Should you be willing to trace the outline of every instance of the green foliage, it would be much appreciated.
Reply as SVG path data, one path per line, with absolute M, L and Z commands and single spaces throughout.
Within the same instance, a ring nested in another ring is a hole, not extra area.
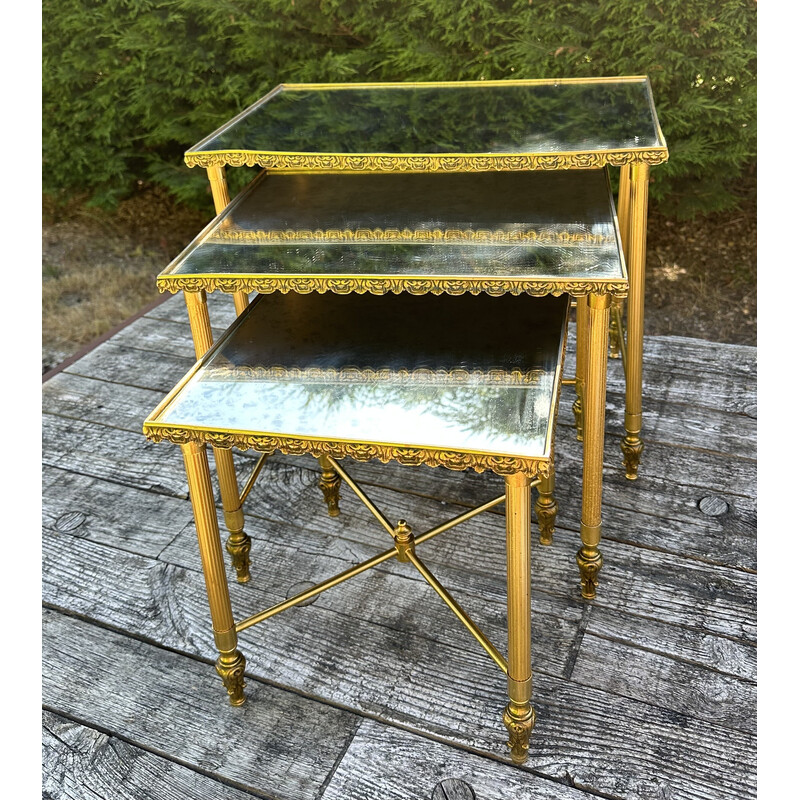
M 44 187 L 52 193 L 92 190 L 94 203 L 112 204 L 139 180 L 163 184 L 183 201 L 208 202 L 205 175 L 182 165 L 182 152 L 280 82 L 314 82 L 491 79 L 649 74 L 671 161 L 653 170 L 653 194 L 661 208 L 682 216 L 736 205 L 731 188 L 755 156 L 755 0 L 494 0 L 403 0 L 44 0 Z M 228 170 L 233 181 L 244 181 L 243 170 Z

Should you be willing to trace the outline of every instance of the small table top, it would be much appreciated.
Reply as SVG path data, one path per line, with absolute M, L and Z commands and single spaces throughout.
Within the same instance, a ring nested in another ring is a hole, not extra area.
M 568 297 L 546 297 L 532 305 L 520 297 L 395 295 L 384 298 L 352 294 L 337 296 L 275 294 L 259 296 L 146 420 L 143 429 L 150 440 L 193 441 L 258 450 L 388 461 L 510 474 L 520 472 L 533 476 L 549 469 L 569 310 Z
M 627 292 L 627 278 L 609 184 L 604 170 L 556 172 L 502 172 L 467 174 L 261 174 L 157 277 L 161 291 L 225 291 L 368 292 L 376 294 L 404 291 L 414 293 L 569 294 L 607 293 L 623 297 Z
M 607 165 L 621 166 L 638 160 L 652 165 L 666 161 L 669 155 L 658 121 L 647 76 L 608 78 L 449 82 L 442 83 L 282 84 L 185 153 L 188 166 L 258 165 L 273 170 L 378 171 L 476 171 L 597 168 Z

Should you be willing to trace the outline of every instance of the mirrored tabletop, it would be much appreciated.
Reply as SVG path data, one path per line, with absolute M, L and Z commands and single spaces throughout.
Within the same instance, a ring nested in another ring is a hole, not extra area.
M 578 296 L 593 292 L 625 296 L 628 287 L 612 197 L 605 169 L 561 172 L 502 172 L 467 174 L 353 174 L 262 173 L 157 277 L 160 290 L 289 291 L 450 293 L 481 292 L 543 295 L 565 292 Z
M 521 471 L 533 475 L 550 460 L 569 309 L 568 297 L 547 297 L 532 303 L 521 297 L 399 295 L 380 298 L 369 295 L 270 294 L 258 297 L 144 423 L 146 436 L 181 443 L 192 440 L 259 450 L 386 460 L 462 469 L 489 469 L 504 475 Z
M 454 82 L 448 83 L 282 84 L 185 153 L 188 166 L 259 165 L 273 170 L 292 169 L 371 171 L 452 171 L 598 168 L 607 164 L 619 166 L 638 159 L 653 165 L 667 160 L 667 149 L 658 121 L 647 76 L 610 78 Z

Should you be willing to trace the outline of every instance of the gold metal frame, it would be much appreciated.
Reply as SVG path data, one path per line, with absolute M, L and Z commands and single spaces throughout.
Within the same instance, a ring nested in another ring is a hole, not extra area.
M 393 539 L 393 547 L 271 607 L 235 623 L 227 585 L 205 444 L 187 442 L 182 445 L 216 643 L 220 653 L 216 666 L 233 706 L 244 704 L 244 679 L 245 659 L 237 647 L 239 633 L 282 612 L 302 603 L 392 558 L 414 566 L 507 677 L 510 700 L 503 713 L 503 720 L 508 730 L 512 761 L 521 765 L 527 757 L 529 740 L 535 716 L 531 703 L 530 580 L 530 488 L 534 485 L 526 475 L 517 474 L 506 477 L 506 493 L 457 516 L 417 537 L 403 519 L 394 526 L 336 460 L 325 457 L 323 468 L 347 483 Z M 498 505 L 506 502 L 509 655 L 507 660 L 416 554 L 416 546 Z
M 649 79 L 645 76 L 495 81 L 307 84 L 280 84 L 245 110 L 219 128 L 185 153 L 184 160 L 189 167 L 258 166 L 274 171 L 303 170 L 346 172 L 381 171 L 427 172 L 450 171 L 508 171 L 550 169 L 596 169 L 605 166 L 622 166 L 636 162 L 654 165 L 668 161 L 668 151 L 655 111 Z M 198 149 L 244 117 L 254 108 L 284 90 L 341 90 L 367 88 L 458 87 L 477 86 L 483 87 L 532 86 L 540 85 L 639 82 L 645 80 L 659 144 L 656 148 L 593 151 L 535 152 L 519 154 L 458 153 L 438 154 L 419 154 L 371 153 L 364 154 L 237 150 L 202 151 Z

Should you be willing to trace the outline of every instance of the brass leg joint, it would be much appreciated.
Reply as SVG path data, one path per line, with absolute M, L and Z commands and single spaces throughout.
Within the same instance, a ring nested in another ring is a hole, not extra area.
M 529 749 L 529 743 L 532 730 L 535 720 L 535 713 L 529 702 L 519 703 L 510 701 L 503 712 L 503 721 L 508 731 L 509 737 L 507 743 L 511 750 L 511 757 L 514 764 L 521 765 L 527 760 Z
M 244 656 L 235 647 L 231 650 L 221 651 L 215 665 L 218 673 L 228 693 L 229 701 L 232 706 L 240 706 L 245 702 L 244 687 L 245 689 L 244 672 L 246 664 Z M 232 629 L 234 640 L 236 635 Z
M 583 597 L 587 599 L 593 599 L 596 595 L 598 580 L 598 575 L 603 563 L 602 555 L 598 548 L 602 533 L 602 525 L 588 526 L 581 523 L 581 534 L 582 546 L 576 556 L 581 578 L 581 592 Z
M 394 531 L 395 546 L 398 554 L 397 557 L 398 561 L 406 563 L 410 562 L 409 552 L 415 555 L 415 543 L 414 536 L 406 521 L 401 519 Z
M 327 506 L 329 516 L 334 517 L 338 516 L 340 512 L 339 505 L 341 481 L 341 476 L 332 468 L 330 458 L 324 455 L 319 457 L 319 461 L 322 471 L 318 484 L 323 494 L 324 500 Z
M 249 535 L 244 532 L 244 517 L 240 508 L 237 512 L 224 512 L 226 525 L 230 533 L 226 543 L 226 549 L 231 557 L 231 562 L 236 572 L 237 583 L 246 583 L 250 581 L 250 552 L 252 543 Z
M 550 476 L 541 480 L 537 486 L 538 497 L 534 505 L 540 533 L 540 544 L 547 546 L 552 544 L 555 522 L 558 510 L 558 504 L 553 496 L 554 482 L 554 476 L 552 466 Z
M 636 480 L 638 477 L 638 471 L 644 446 L 639 434 L 641 430 L 642 421 L 642 417 L 641 413 L 625 413 L 625 421 L 626 435 L 622 440 L 620 444 L 623 455 L 623 461 L 625 466 L 626 478 L 630 480 Z

